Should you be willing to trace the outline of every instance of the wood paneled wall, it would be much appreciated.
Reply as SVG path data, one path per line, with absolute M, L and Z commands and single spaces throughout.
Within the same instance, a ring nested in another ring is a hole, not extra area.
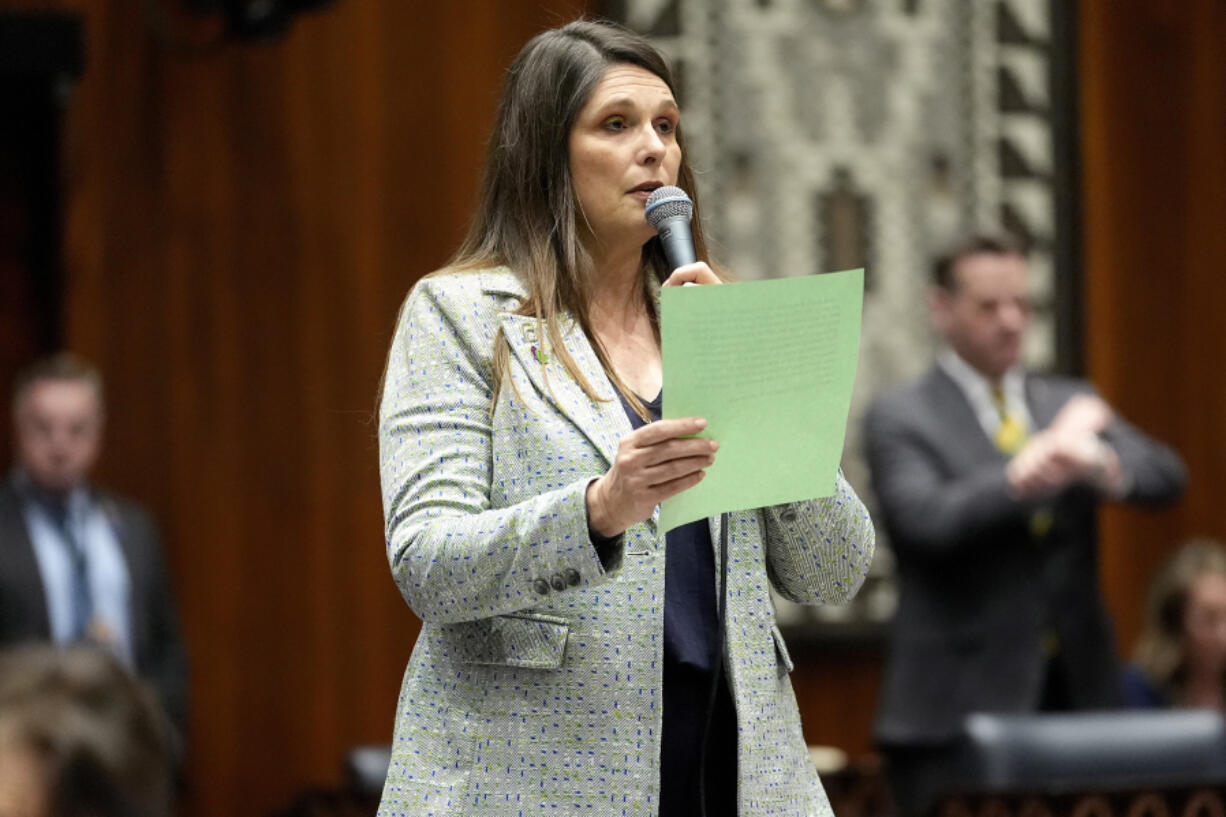
M 418 625 L 391 583 L 384 552 L 372 410 L 398 303 L 416 277 L 444 263 L 465 228 L 504 69 L 520 46 L 536 31 L 578 15 L 583 4 L 569 0 L 465 0 L 433 4 L 398 0 L 340 0 L 324 12 L 302 15 L 284 42 L 234 45 L 195 55 L 158 44 L 140 1 L 76 0 L 43 6 L 79 10 L 87 20 L 88 66 L 71 106 L 65 146 L 67 219 L 67 325 L 71 345 L 96 360 L 109 375 L 111 419 L 102 480 L 146 501 L 163 522 L 192 658 L 192 722 L 187 815 L 263 815 L 284 806 L 300 788 L 339 783 L 343 749 L 359 742 L 389 742 L 398 686 Z M 157 0 L 175 29 L 199 44 L 212 26 L 173 14 L 177 0 Z
M 1103 514 L 1102 549 L 1105 587 L 1125 651 L 1131 649 L 1142 622 L 1145 591 L 1155 570 L 1181 539 L 1200 533 L 1226 541 L 1226 329 L 1221 315 L 1226 299 L 1226 50 L 1226 4 L 1220 0 L 1189 0 L 1177 4 L 1155 0 L 1081 0 L 1081 72 L 1088 365 L 1096 384 L 1125 415 L 1174 445 L 1184 456 L 1190 475 L 1188 493 L 1179 507 L 1159 513 L 1111 508 Z

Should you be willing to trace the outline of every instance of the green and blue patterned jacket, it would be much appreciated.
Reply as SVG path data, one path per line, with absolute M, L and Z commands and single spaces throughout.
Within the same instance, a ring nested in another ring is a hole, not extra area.
M 402 309 L 386 372 L 378 431 L 388 556 L 395 583 L 424 624 L 404 677 L 397 711 L 392 757 L 379 815 L 656 815 L 658 806 L 665 537 L 654 517 L 627 530 L 613 559 L 602 562 L 589 538 L 584 494 L 590 481 L 606 472 L 630 423 L 587 338 L 577 329 L 565 334 L 566 349 L 607 401 L 592 401 L 536 336 L 536 319 L 511 314 L 525 296 L 524 284 L 506 269 L 431 275 L 415 285 Z M 829 815 L 830 808 L 808 755 L 789 678 L 791 662 L 776 623 L 769 587 L 798 603 L 841 603 L 855 594 L 871 561 L 875 536 L 865 508 L 839 473 L 836 492 L 829 498 L 729 514 L 729 573 L 727 593 L 727 665 L 739 723 L 739 814 L 745 817 Z M 491 410 L 493 351 L 500 327 L 510 346 L 510 371 Z M 720 518 L 711 519 L 712 541 L 719 542 Z

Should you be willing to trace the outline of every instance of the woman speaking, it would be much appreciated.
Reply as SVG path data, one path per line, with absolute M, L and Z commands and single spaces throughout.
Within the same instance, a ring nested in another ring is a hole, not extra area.
M 667 63 L 646 40 L 614 25 L 580 21 L 540 34 L 525 46 L 509 70 L 491 138 L 479 206 L 467 237 L 450 265 L 415 284 L 402 309 L 384 380 L 379 431 L 388 556 L 397 587 L 424 623 L 403 682 L 381 815 L 818 815 L 830 811 L 804 743 L 788 673 L 791 664 L 775 623 L 769 588 L 801 603 L 840 603 L 855 593 L 870 563 L 875 536 L 865 509 L 840 474 L 832 497 L 734 513 L 661 532 L 656 523 L 658 503 L 697 484 L 719 454 L 700 417 L 659 420 L 662 382 L 658 295 L 660 286 L 718 284 L 695 217 L 696 262 L 673 271 L 643 213 L 647 198 L 657 187 L 679 185 L 697 201 L 693 173 L 685 160 L 678 108 Z

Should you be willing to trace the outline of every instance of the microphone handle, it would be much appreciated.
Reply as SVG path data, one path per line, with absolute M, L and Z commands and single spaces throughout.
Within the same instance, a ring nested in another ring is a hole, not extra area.
M 674 269 L 696 262 L 697 258 L 695 253 L 689 219 L 682 217 L 676 217 L 665 220 L 659 227 L 658 232 L 667 259 Z

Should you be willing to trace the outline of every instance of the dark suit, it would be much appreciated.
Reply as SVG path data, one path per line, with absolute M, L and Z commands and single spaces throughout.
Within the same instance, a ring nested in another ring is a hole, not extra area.
M 130 581 L 130 609 L 131 645 L 137 674 L 152 685 L 178 733 L 182 736 L 187 714 L 187 659 L 179 628 L 178 617 L 158 532 L 149 515 L 133 503 L 104 493 L 96 498 L 110 521 L 124 555 Z M 0 647 L 30 641 L 46 641 L 51 639 L 50 622 L 42 578 L 27 528 L 22 503 L 11 479 L 5 479 L 0 487 Z
M 874 736 L 885 747 L 936 746 L 958 734 L 965 714 L 974 711 L 1021 712 L 1037 710 L 1048 667 L 1041 641 L 1052 632 L 1059 638 L 1059 668 L 1065 682 L 1067 706 L 1078 709 L 1119 706 L 1121 690 L 1113 633 L 1099 590 L 1096 515 L 1099 499 L 1089 487 L 1070 488 L 1046 502 L 1018 502 L 1007 494 L 1005 458 L 989 439 L 961 388 L 938 365 L 919 380 L 877 400 L 866 417 L 865 444 L 880 515 L 897 558 L 900 601 L 893 628 Z M 1182 491 L 1186 472 L 1177 454 L 1118 418 L 1101 436 L 1115 449 L 1131 484 L 1124 502 L 1157 502 L 1175 499 Z M 1093 392 L 1089 383 L 1073 379 L 1028 375 L 1025 384 L 1027 406 L 1036 429 L 1046 428 L 1073 395 Z M 1032 518 L 1040 508 L 1050 511 L 1052 524 L 1044 536 L 1032 534 Z

